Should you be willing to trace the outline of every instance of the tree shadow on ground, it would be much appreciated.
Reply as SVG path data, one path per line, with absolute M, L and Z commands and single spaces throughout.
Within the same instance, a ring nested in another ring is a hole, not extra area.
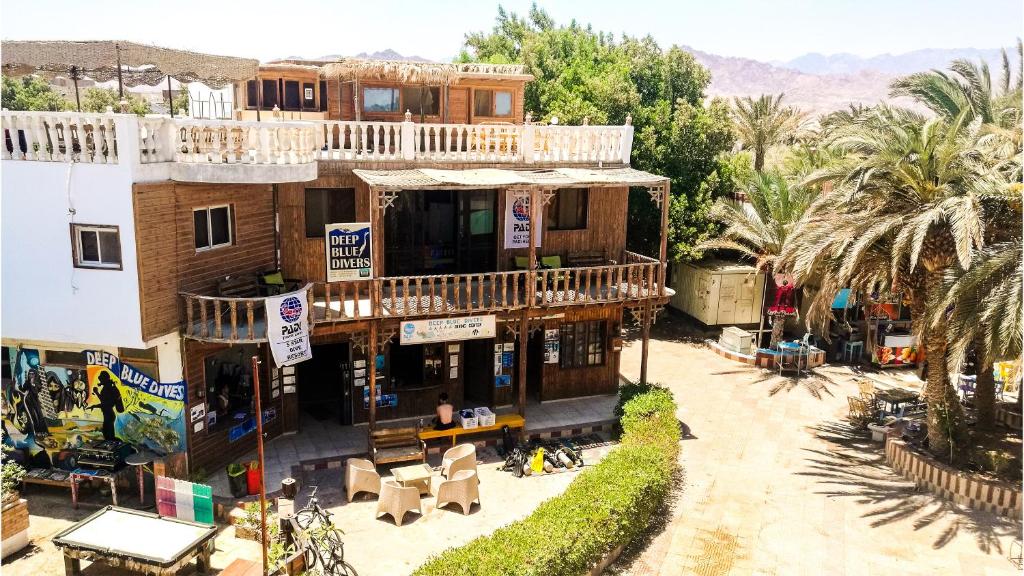
M 703 345 L 708 338 L 716 339 L 721 332 L 721 328 L 713 327 L 705 327 L 679 313 L 666 308 L 657 316 L 656 321 L 651 327 L 650 338 L 666 342 L 678 342 Z M 640 342 L 642 334 L 638 323 L 632 321 L 628 312 L 624 316 L 624 339 L 628 342 Z
M 845 422 L 827 422 L 809 428 L 817 438 L 830 445 L 830 449 L 807 449 L 807 469 L 796 474 L 815 478 L 822 488 L 818 493 L 830 497 L 850 497 L 866 508 L 862 515 L 873 528 L 899 522 L 909 522 L 915 531 L 934 526 L 939 532 L 932 544 L 932 548 L 939 549 L 950 543 L 960 533 L 972 534 L 979 549 L 986 553 L 996 552 L 1002 555 L 1006 553 L 1000 539 L 1019 539 L 1021 535 L 1021 524 L 994 514 L 958 505 L 953 502 L 919 490 L 909 481 L 895 473 L 886 462 L 879 443 L 872 441 L 868 433 L 857 429 Z

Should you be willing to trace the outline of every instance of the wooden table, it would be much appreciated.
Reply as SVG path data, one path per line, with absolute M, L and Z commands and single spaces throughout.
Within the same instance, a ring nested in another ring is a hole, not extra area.
M 79 493 L 79 483 L 86 480 L 98 480 L 108 483 L 111 493 L 113 506 L 118 506 L 117 487 L 117 481 L 120 476 L 128 471 L 128 467 L 117 471 L 77 469 L 69 473 L 69 478 L 73 507 L 78 509 Z
M 919 394 L 912 391 L 900 388 L 889 388 L 875 391 L 875 399 L 889 405 L 892 410 L 886 410 L 886 414 L 894 414 L 898 413 L 900 404 L 914 401 L 918 399 Z
M 217 530 L 216 526 L 164 517 L 151 513 L 108 506 L 54 536 L 53 544 L 63 552 L 66 576 L 80 575 L 80 561 L 84 560 L 127 569 L 132 572 L 159 575 L 173 575 L 195 558 L 199 572 L 207 572 Z
M 462 435 L 500 431 L 506 424 L 511 429 L 517 429 L 522 430 L 525 426 L 525 418 L 515 413 L 496 416 L 495 424 L 490 426 L 479 426 L 475 428 L 466 429 L 459 426 L 446 430 L 440 430 L 428 429 L 424 430 L 419 433 L 419 438 L 424 441 L 432 439 L 452 437 L 452 446 L 456 445 L 458 436 Z
M 419 489 L 421 495 L 429 493 L 429 480 L 432 475 L 432 470 L 425 464 L 416 464 L 392 469 L 395 480 L 404 487 L 415 487 Z

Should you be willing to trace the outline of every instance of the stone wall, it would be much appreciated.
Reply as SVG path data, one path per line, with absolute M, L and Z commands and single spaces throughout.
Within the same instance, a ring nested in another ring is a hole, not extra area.
M 976 509 L 989 511 L 1000 515 L 1020 518 L 1022 511 L 1022 495 L 1020 489 L 1009 484 L 981 478 L 975 475 L 959 471 L 939 462 L 924 454 L 914 451 L 901 440 L 891 437 L 886 440 L 885 450 L 887 463 L 898 473 L 910 480 L 914 481 L 917 487 L 962 505 Z

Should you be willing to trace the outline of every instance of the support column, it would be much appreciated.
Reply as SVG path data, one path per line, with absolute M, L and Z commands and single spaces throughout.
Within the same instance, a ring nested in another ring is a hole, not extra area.
M 644 304 L 642 323 L 642 346 L 641 359 L 640 382 L 646 384 L 647 382 L 647 373 L 649 346 L 651 319 L 651 300 L 647 299 Z
M 527 276 L 526 296 L 525 305 L 520 319 L 519 342 L 518 398 L 520 414 L 525 417 L 527 374 L 527 366 L 529 330 L 529 317 L 531 308 L 535 305 L 536 281 L 535 271 L 536 253 L 536 242 L 540 233 L 536 215 L 539 208 L 539 196 L 537 187 L 531 187 L 529 194 L 529 215 L 528 219 L 530 232 L 528 254 L 529 272 Z
M 659 288 L 659 295 L 663 296 L 667 294 L 666 290 L 667 278 L 667 238 L 669 227 L 670 183 L 670 181 L 666 181 L 662 190 L 661 203 L 661 237 L 659 253 L 659 264 L 660 272 L 658 280 Z
M 518 389 L 518 413 L 525 418 L 527 376 L 527 368 L 529 329 L 529 308 L 527 307 L 522 311 L 518 333 L 519 345 L 519 352 L 517 381 Z
M 369 406 L 368 427 L 370 431 L 375 430 L 376 418 L 376 359 L 377 351 L 378 321 L 374 319 L 369 322 L 369 333 L 366 345 L 369 383 Z

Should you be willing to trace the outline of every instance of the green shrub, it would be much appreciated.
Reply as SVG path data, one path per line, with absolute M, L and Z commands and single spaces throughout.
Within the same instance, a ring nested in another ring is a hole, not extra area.
M 489 536 L 480 537 L 459 548 L 450 549 L 432 558 L 414 573 L 421 576 L 515 574 L 530 575 L 580 575 L 615 547 L 626 544 L 644 531 L 669 493 L 677 462 L 679 428 L 671 393 L 661 387 L 649 386 L 641 390 L 631 388 L 625 401 L 620 400 L 624 435 L 620 445 L 595 466 L 585 469 L 562 494 L 544 502 L 528 517 L 499 529 Z

